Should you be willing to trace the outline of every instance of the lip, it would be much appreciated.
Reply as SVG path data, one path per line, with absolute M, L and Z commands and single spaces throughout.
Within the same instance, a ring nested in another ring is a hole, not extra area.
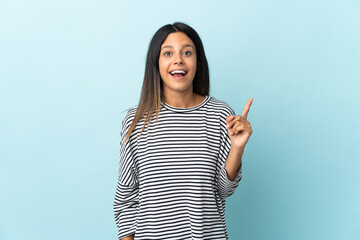
M 172 76 L 174 75 L 168 74 L 174 79 L 179 80 L 184 79 L 186 75 L 176 76 Z
M 170 71 L 169 74 L 173 79 L 178 80 L 184 79 L 188 72 L 186 69 L 174 69 Z M 177 76 L 171 75 L 171 72 L 176 70 L 181 70 L 186 72 L 186 74 L 185 75 Z
M 169 74 L 173 71 L 177 70 L 181 70 L 186 72 L 187 75 L 188 71 L 185 69 L 174 69 L 170 71 L 169 70 Z

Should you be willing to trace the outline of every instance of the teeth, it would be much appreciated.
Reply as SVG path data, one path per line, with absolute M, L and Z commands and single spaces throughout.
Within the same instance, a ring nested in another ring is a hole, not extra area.
M 182 70 L 175 70 L 169 73 L 172 74 L 172 75 L 176 73 L 180 73 L 185 75 L 186 73 L 186 71 Z

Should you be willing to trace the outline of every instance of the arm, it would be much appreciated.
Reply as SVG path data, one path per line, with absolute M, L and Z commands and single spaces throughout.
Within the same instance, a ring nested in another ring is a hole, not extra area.
M 138 194 L 138 185 L 130 186 L 124 185 L 119 181 L 118 181 L 113 208 L 114 209 L 115 221 L 118 228 L 118 235 L 119 239 L 126 237 L 125 239 L 132 239 L 131 236 L 135 234 L 136 225 L 137 221 L 137 216 Z
M 242 151 L 237 150 L 231 146 L 231 142 L 226 125 L 226 116 L 235 114 L 234 110 L 229 107 L 220 113 L 220 132 L 221 138 L 218 159 L 217 180 L 216 178 L 217 190 L 220 197 L 224 199 L 232 195 L 236 189 L 242 177 L 242 166 L 241 161 Z
M 135 154 L 133 150 L 133 139 L 130 139 L 126 142 L 122 142 L 125 136 L 130 123 L 128 115 L 124 118 L 121 134 L 120 163 L 119 174 L 113 206 L 115 221 L 118 228 L 118 239 L 133 239 L 135 232 L 137 221 L 138 193 L 139 187 L 138 180 L 136 171 L 134 167 Z
M 253 132 L 251 125 L 247 118 L 248 113 L 253 100 L 251 97 L 244 108 L 242 115 L 235 115 L 233 110 L 230 115 L 226 117 L 228 133 L 231 141 L 231 146 L 229 155 L 226 162 L 226 167 L 229 179 L 234 180 L 238 172 L 241 168 L 242 162 L 242 157 L 244 150 L 245 146 Z
M 244 150 L 244 148 L 238 149 L 237 149 L 232 146 L 231 145 L 230 150 L 228 157 L 226 161 L 226 167 L 228 179 L 231 181 L 233 181 L 236 177 L 242 165 L 242 161 L 241 161 Z

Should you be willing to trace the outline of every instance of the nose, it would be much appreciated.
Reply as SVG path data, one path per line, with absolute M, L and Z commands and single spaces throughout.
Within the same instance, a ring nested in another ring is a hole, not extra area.
M 177 54 L 175 57 L 175 64 L 183 64 L 182 54 L 181 56 L 181 54 Z

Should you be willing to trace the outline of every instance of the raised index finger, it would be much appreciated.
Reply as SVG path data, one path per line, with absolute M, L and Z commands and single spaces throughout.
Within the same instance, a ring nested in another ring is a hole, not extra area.
M 247 116 L 251 105 L 253 100 L 252 96 L 248 101 L 243 110 L 242 115 L 243 118 L 247 119 Z

